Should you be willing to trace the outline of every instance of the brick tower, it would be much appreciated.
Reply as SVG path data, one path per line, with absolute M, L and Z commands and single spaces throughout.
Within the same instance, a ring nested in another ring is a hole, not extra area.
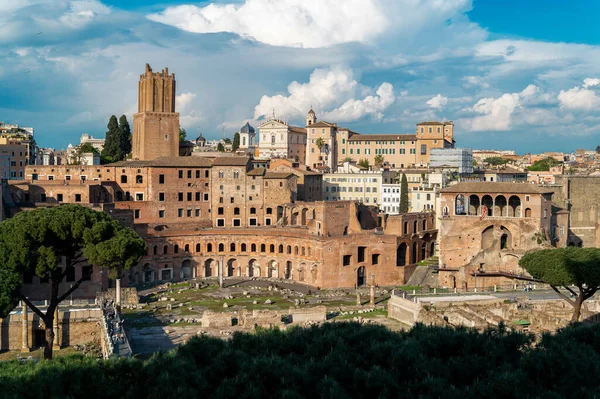
M 138 113 L 134 114 L 134 126 L 132 144 L 133 159 L 144 160 L 151 160 L 163 156 L 179 156 L 179 113 L 175 112 L 176 83 L 174 74 L 169 75 L 168 68 L 164 69 L 160 72 L 153 73 L 151 66 L 147 63 L 145 73 L 140 76 L 138 95 Z

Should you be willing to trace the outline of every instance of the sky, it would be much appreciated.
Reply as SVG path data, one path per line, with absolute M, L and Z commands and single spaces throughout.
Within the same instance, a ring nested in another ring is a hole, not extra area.
M 195 138 L 200 130 L 207 138 L 229 137 L 248 121 L 255 126 L 272 114 L 301 127 L 311 105 L 319 118 L 362 133 L 414 133 L 417 122 L 453 120 L 457 147 L 480 149 L 512 149 L 518 152 L 567 151 L 600 146 L 600 31 L 594 26 L 600 11 L 600 2 L 588 0 L 223 0 L 216 1 L 68 0 L 0 0 L 0 121 L 34 127 L 39 146 L 61 148 L 78 143 L 82 132 L 103 138 L 110 115 L 127 115 L 130 123 L 137 108 L 137 83 L 148 62 L 156 72 L 167 66 L 177 79 L 176 107 L 189 138 Z

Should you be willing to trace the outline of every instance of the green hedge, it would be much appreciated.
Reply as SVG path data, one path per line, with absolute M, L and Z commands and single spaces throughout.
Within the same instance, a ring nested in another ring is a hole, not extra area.
M 23 364 L 8 362 L 0 364 L 0 396 L 14 398 L 312 398 L 392 398 L 403 397 L 426 398 L 486 398 L 538 397 L 555 398 L 574 397 L 583 398 L 597 395 L 600 382 L 600 327 L 579 325 L 567 328 L 554 335 L 546 335 L 534 346 L 532 336 L 507 331 L 502 327 L 479 333 L 472 330 L 417 326 L 410 331 L 397 333 L 380 326 L 363 326 L 353 323 L 337 323 L 306 329 L 296 328 L 286 332 L 262 330 L 254 334 L 235 334 L 230 341 L 204 337 L 194 338 L 185 345 L 165 354 L 158 354 L 145 361 L 124 359 L 101 361 L 81 357 L 61 358 L 47 362 Z

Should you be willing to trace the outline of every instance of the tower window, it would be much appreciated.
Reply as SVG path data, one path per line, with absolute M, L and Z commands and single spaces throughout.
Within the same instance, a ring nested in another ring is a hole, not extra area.
M 168 134 L 165 134 L 164 137 L 164 141 L 168 141 L 169 137 Z

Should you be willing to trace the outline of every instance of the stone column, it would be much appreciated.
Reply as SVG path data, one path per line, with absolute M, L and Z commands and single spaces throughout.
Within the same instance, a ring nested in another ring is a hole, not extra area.
M 361 306 L 361 298 L 360 294 L 357 289 L 356 298 L 356 304 L 357 306 Z
M 375 277 L 374 279 L 374 274 L 371 274 L 371 279 L 372 279 L 371 283 L 370 292 L 370 307 L 373 308 L 374 308 L 375 304 L 375 287 L 374 283 Z
M 53 345 L 53 349 L 60 349 L 60 338 L 59 317 L 59 312 L 58 305 L 55 310 L 54 317 L 54 336 L 55 334 Z
M 223 288 L 223 258 L 221 255 L 219 262 L 219 270 L 218 275 L 219 273 L 219 287 L 222 288 Z
M 21 321 L 22 327 L 22 341 L 21 352 L 29 352 L 30 350 L 28 332 L 29 332 L 28 327 L 29 329 L 28 318 L 28 308 L 24 301 L 23 303 L 22 301 L 22 323 Z
M 115 291 L 116 291 L 115 297 L 115 301 L 118 308 L 120 309 L 121 305 L 121 282 L 120 278 L 115 279 L 116 285 Z

